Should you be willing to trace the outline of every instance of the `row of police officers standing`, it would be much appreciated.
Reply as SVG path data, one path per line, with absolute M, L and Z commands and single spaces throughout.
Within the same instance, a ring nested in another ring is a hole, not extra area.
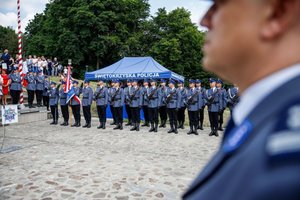
M 80 111 L 82 105 L 82 109 L 86 123 L 83 128 L 91 128 L 91 106 L 93 102 L 96 102 L 99 124 L 98 129 L 105 129 L 107 120 L 106 115 L 108 105 L 112 113 L 113 121 L 110 125 L 115 125 L 114 130 L 123 130 L 123 106 L 125 106 L 128 117 L 128 123 L 124 126 L 131 126 L 130 131 L 140 131 L 140 126 L 150 127 L 149 132 L 157 132 L 159 128 L 166 127 L 167 120 L 169 117 L 170 128 L 168 132 L 178 134 L 178 129 L 184 129 L 186 109 L 188 111 L 189 125 L 190 129 L 187 134 L 193 134 L 198 135 L 198 129 L 203 130 L 204 112 L 205 107 L 207 106 L 211 130 L 209 136 L 218 136 L 218 130 L 222 130 L 224 109 L 228 106 L 231 111 L 238 101 L 238 89 L 236 86 L 231 88 L 227 91 L 223 88 L 223 81 L 210 78 L 210 89 L 202 88 L 200 80 L 189 80 L 189 88 L 184 87 L 184 83 L 180 81 L 176 82 L 173 80 L 168 80 L 168 87 L 165 79 L 160 80 L 159 86 L 156 79 L 144 80 L 143 86 L 139 86 L 138 80 L 127 80 L 127 87 L 122 88 L 120 80 L 113 80 L 110 85 L 111 86 L 107 88 L 103 80 L 98 81 L 95 93 L 90 86 L 90 82 L 86 81 L 78 87 L 78 81 L 73 81 L 73 85 L 72 89 L 75 96 L 67 103 L 68 96 L 64 89 L 66 83 L 62 82 L 62 88 L 52 81 L 51 88 L 48 92 L 50 101 L 51 112 L 53 116 L 53 122 L 50 124 L 58 124 L 58 102 L 60 102 L 61 110 L 64 121 L 61 125 L 68 126 L 69 118 L 68 105 L 71 106 L 75 121 L 72 127 L 81 127 L 81 116 Z M 140 114 L 141 109 L 143 111 L 145 120 L 141 126 Z

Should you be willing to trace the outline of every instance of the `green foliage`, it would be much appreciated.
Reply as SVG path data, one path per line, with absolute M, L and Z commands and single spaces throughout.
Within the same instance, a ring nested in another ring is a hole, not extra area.
M 10 52 L 11 56 L 14 56 L 18 51 L 18 40 L 17 35 L 13 29 L 9 27 L 4 27 L 0 25 L 0 49 L 2 53 L 4 49 L 8 49 Z
M 34 54 L 54 57 L 55 56 L 66 63 L 68 58 L 72 58 L 72 64 L 82 66 L 74 69 L 76 74 L 81 77 L 86 65 L 90 65 L 89 70 L 93 70 L 99 67 L 103 67 L 113 63 L 125 56 L 151 56 L 166 67 L 186 77 L 187 81 L 190 77 L 194 79 L 198 78 L 206 80 L 212 75 L 203 70 L 201 62 L 203 56 L 202 51 L 202 46 L 204 41 L 205 33 L 199 31 L 197 26 L 191 22 L 190 16 L 190 12 L 182 8 L 178 8 L 168 13 L 164 8 L 158 10 L 155 16 L 151 17 L 149 13 L 149 7 L 148 0 L 52 0 L 46 7 L 44 13 L 36 15 L 26 28 L 27 54 Z

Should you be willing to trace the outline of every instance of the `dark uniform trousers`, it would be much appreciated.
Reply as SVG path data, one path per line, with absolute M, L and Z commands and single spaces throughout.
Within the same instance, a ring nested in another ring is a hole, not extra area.
M 17 104 L 18 104 L 20 99 L 20 95 L 21 91 L 15 90 L 10 90 L 10 92 L 12 100 L 12 104 L 16 105 Z
M 68 105 L 61 105 L 61 109 L 62 115 L 63 117 L 65 122 L 68 122 L 69 120 L 69 116 Z
M 33 106 L 34 96 L 35 91 L 33 90 L 27 90 L 28 96 L 28 103 L 31 107 L 32 104 Z
M 114 115 L 116 124 L 122 124 L 123 122 L 123 107 L 115 107 L 113 108 L 114 112 Z
M 110 106 L 110 107 L 110 108 L 113 119 L 113 122 L 117 122 L 117 117 L 115 113 L 116 113 L 115 109 L 116 108 L 111 105 Z
M 158 124 L 158 109 L 157 107 L 155 108 L 148 108 L 149 120 L 150 123 L 154 123 Z
M 49 108 L 49 96 L 43 96 L 43 105 L 48 108 L 47 109 Z
M 146 123 L 150 122 L 149 121 L 149 117 L 148 106 L 142 106 L 143 111 L 145 120 Z
M 161 121 L 164 121 L 162 120 L 166 121 L 167 119 L 167 110 L 166 106 L 162 106 L 159 108 L 159 112 Z
M 128 117 L 128 121 L 131 122 L 132 120 L 132 115 L 130 105 L 125 105 L 126 112 Z
M 167 110 L 169 118 L 170 123 L 171 125 L 175 125 L 176 128 L 177 126 L 177 112 L 176 108 L 168 108 Z
M 80 112 L 80 105 L 73 105 L 71 106 L 73 115 L 75 120 L 75 123 L 80 123 L 81 119 Z
M 132 122 L 135 123 L 140 123 L 140 107 L 131 107 L 130 110 L 131 108 L 132 118 Z
M 54 106 L 50 106 L 51 112 L 53 119 L 54 122 L 57 122 L 58 120 L 58 106 L 56 105 L 52 105 Z
M 82 106 L 83 112 L 84 117 L 87 124 L 90 124 L 91 122 L 91 106 Z
M 36 90 L 36 95 L 37 103 L 38 105 L 42 105 L 41 102 L 42 104 L 42 100 L 43 90 Z
M 204 117 L 204 108 L 203 108 L 199 110 L 198 115 L 198 119 L 197 126 L 202 127 L 203 127 Z
M 104 106 L 97 106 L 97 111 L 99 119 L 99 122 L 104 123 L 106 122 L 106 106 L 102 105 Z
M 209 119 L 211 127 L 212 132 L 213 131 L 217 131 L 218 129 L 218 112 L 209 112 Z
M 185 113 L 186 107 L 181 107 L 178 111 L 177 118 L 178 116 L 178 121 L 183 123 L 184 125 L 185 119 Z
M 198 125 L 199 120 L 198 111 L 188 111 L 189 118 L 190 124 L 188 125 L 193 126 L 197 127 Z
M 222 111 L 219 111 L 218 116 L 218 121 L 220 125 L 220 128 L 222 126 L 224 119 L 223 121 L 224 110 L 220 110 Z

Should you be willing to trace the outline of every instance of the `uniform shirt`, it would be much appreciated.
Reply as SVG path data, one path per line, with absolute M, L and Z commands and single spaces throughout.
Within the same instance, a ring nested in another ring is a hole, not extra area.
M 168 87 L 164 86 L 166 87 L 160 87 L 158 91 L 158 92 L 160 96 L 160 103 L 159 101 L 160 106 L 166 106 L 165 99 L 165 94 L 167 90 Z
M 300 74 L 300 64 L 298 64 L 282 70 L 259 81 L 253 85 L 248 88 L 242 95 L 240 99 L 240 101 L 235 108 L 233 112 L 233 119 L 236 125 L 240 125 L 246 118 L 249 113 L 266 97 L 279 86 L 282 85 Z
M 179 91 L 181 95 L 181 99 L 180 106 L 181 108 L 185 107 L 185 102 L 187 99 L 187 89 L 183 87 L 179 87 L 181 88 L 178 88 L 178 92 Z
M 21 77 L 18 73 L 16 74 L 12 73 L 14 74 L 10 74 L 9 77 L 11 80 L 10 90 L 22 91 L 20 90 L 22 90 Z
M 143 91 L 142 91 L 143 89 L 136 86 L 135 87 L 131 87 L 129 91 L 129 99 L 131 100 L 130 103 L 130 107 L 141 107 L 143 103 Z
M 187 109 L 190 111 L 197 111 L 202 108 L 203 104 L 204 106 L 203 96 L 202 92 L 198 90 L 195 88 L 190 88 L 187 92 L 187 97 L 185 101 L 185 105 L 187 105 Z M 188 101 L 190 102 L 192 103 L 188 103 Z M 197 92 L 197 96 L 196 94 Z
M 204 108 L 207 102 L 206 101 L 205 97 L 206 89 L 202 87 L 196 87 L 196 90 L 201 91 L 203 100 L 204 104 L 203 102 L 203 107 L 199 109 L 201 109 Z
M 144 106 L 148 106 L 149 102 L 148 100 L 147 93 L 149 89 L 148 85 L 147 87 L 143 87 L 142 90 L 142 105 Z
M 48 80 L 46 80 L 45 79 L 44 84 L 43 96 L 49 96 L 48 92 L 47 92 L 50 88 L 50 84 Z
M 225 89 L 223 88 L 218 88 L 221 98 L 220 101 L 220 105 L 222 109 L 225 109 L 227 105 L 227 93 Z
M 122 88 L 115 88 L 114 93 L 113 91 L 112 97 L 116 97 L 113 99 L 115 100 L 111 102 L 114 108 L 115 107 L 123 107 L 125 98 L 124 91 Z
M 208 111 L 211 112 L 219 112 L 221 110 L 221 106 L 220 102 L 221 96 L 216 87 L 215 87 L 213 88 L 212 88 L 206 91 L 206 95 L 205 96 L 207 103 L 208 107 Z
M 94 100 L 96 101 L 96 105 L 99 106 L 106 106 L 108 103 L 109 96 L 108 95 L 108 89 L 105 87 L 97 87 L 95 92 L 94 95 Z
M 59 92 L 60 104 L 62 106 L 63 106 L 67 105 L 66 100 L 67 102 L 67 93 L 64 92 L 64 88 L 61 88 Z
M 35 91 L 36 89 L 36 83 L 35 76 L 32 74 L 28 74 L 25 76 L 25 80 L 27 80 L 28 84 L 26 89 L 31 91 Z
M 129 91 L 132 86 L 129 86 L 125 88 L 124 89 L 125 101 L 126 105 L 129 105 Z
M 82 91 L 82 106 L 91 106 L 93 99 L 93 91 L 91 87 L 89 86 L 85 87 L 84 87 Z
M 168 88 L 165 94 L 165 101 L 167 101 L 168 97 L 170 97 L 172 94 L 172 97 L 169 102 L 165 102 L 167 103 L 167 108 L 177 108 L 179 109 L 181 105 L 181 94 L 175 87 L 173 88 Z
M 43 91 L 44 89 L 44 85 L 45 79 L 43 75 L 37 75 L 36 78 L 36 90 Z
M 55 88 L 51 88 L 48 93 L 49 93 L 49 104 L 50 106 L 54 106 L 58 105 L 59 95 L 59 93 L 57 89 Z
M 161 95 L 159 95 L 159 91 L 157 87 L 153 87 L 153 86 L 149 88 L 147 92 L 148 106 L 150 108 L 158 108 L 160 106 L 161 100 Z

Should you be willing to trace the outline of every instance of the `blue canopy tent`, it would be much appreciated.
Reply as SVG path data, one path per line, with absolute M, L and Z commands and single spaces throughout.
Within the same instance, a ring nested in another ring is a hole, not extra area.
M 129 79 L 136 79 L 140 80 L 145 79 L 172 79 L 178 81 L 184 81 L 184 77 L 177 74 L 169 70 L 161 65 L 157 62 L 151 57 L 125 57 L 117 62 L 109 66 L 99 70 L 92 72 L 87 72 L 85 75 L 85 79 L 90 81 L 97 80 L 104 80 L 108 81 L 114 79 L 124 80 Z
M 85 73 L 85 80 L 94 81 L 100 80 L 109 81 L 115 79 L 123 80 L 132 79 L 138 80 L 147 79 L 172 79 L 178 81 L 184 81 L 184 77 L 177 74 L 169 70 L 161 65 L 151 57 L 125 57 L 117 62 L 109 66 L 99 70 L 93 72 L 89 72 Z M 109 106 L 107 109 L 107 117 L 112 119 L 112 115 Z M 127 114 L 125 110 L 125 105 L 123 111 L 123 118 L 127 118 Z M 141 119 L 144 120 L 144 115 L 141 109 Z

